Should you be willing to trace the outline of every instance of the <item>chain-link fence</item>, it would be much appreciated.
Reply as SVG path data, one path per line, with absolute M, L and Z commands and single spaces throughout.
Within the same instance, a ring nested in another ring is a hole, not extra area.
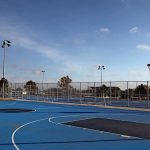
M 37 101 L 63 102 L 70 103 L 82 103 L 93 104 L 93 105 L 97 104 L 104 105 L 123 106 L 132 107 L 149 108 L 150 86 L 150 81 L 112 81 L 110 82 L 73 82 L 69 84 L 65 87 L 61 87 L 56 83 L 38 83 L 26 85 L 25 83 L 9 83 L 9 85 L 8 86 L 4 86 L 4 91 L 2 87 L 0 87 L 0 97 L 9 99 L 9 98 L 34 100 Z

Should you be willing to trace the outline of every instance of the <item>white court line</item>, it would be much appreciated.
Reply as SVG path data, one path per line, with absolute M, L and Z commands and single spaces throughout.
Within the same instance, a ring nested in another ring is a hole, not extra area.
M 15 134 L 22 128 L 28 125 L 38 122 L 45 120 L 49 119 L 47 120 L 52 123 L 59 124 L 54 122 L 53 123 L 52 119 L 66 117 L 71 117 L 69 116 L 73 117 L 78 116 L 83 116 L 81 115 L 65 115 L 67 116 L 62 116 L 52 117 L 40 119 L 29 122 L 24 124 L 20 126 L 13 132 L 12 136 L 11 140 L 12 138 L 12 142 L 13 146 L 17 149 L 15 150 L 20 150 L 16 143 L 15 142 Z
M 51 120 L 59 118 L 73 117 L 84 116 L 82 117 L 89 115 L 91 114 L 82 114 L 83 115 L 70 115 L 60 116 L 45 118 L 32 121 L 27 123 L 20 126 L 13 132 L 12 137 L 12 142 L 13 146 L 17 149 L 15 150 L 20 150 L 18 146 L 16 145 L 15 140 L 15 134 L 22 128 L 28 125 L 38 122 L 45 120 L 49 119 L 48 120 L 49 122 L 57 125 L 62 125 L 66 126 L 65 125 L 61 123 L 65 123 L 63 122 L 58 123 L 54 121 Z M 71 120 L 74 121 L 79 121 L 85 119 L 89 119 L 94 118 L 98 115 L 93 116 L 93 114 L 90 115 L 92 116 L 91 117 L 79 119 L 77 120 Z M 92 129 L 82 128 L 83 130 L 87 129 L 85 130 L 90 130 L 102 133 L 105 131 L 99 131 Z M 128 136 L 117 134 L 125 138 L 130 138 L 130 136 Z M 104 114 L 100 114 L 103 115 L 111 115 L 106 113 L 102 113 Z M 107 132 L 105 132 L 110 134 L 111 134 L 111 133 Z M 117 115 L 115 114 L 110 114 L 113 115 Z M 75 128 L 79 128 L 81 127 L 77 127 Z M 121 114 L 124 115 L 126 114 Z M 66 125 L 69 126 L 71 125 Z M 114 134 L 116 133 L 112 133 L 113 134 Z
M 90 115 L 90 114 L 84 114 L 82 115 L 70 115 L 62 116 L 52 117 L 48 119 L 49 122 L 55 124 L 55 125 L 59 125 L 71 127 L 74 128 L 72 127 L 77 128 L 79 128 L 85 130 L 89 130 L 97 132 L 104 133 L 104 131 L 100 131 L 92 129 L 80 127 L 68 125 L 63 124 L 68 122 L 61 122 L 58 123 L 54 121 L 51 120 L 59 118 L 73 117 L 77 117 L 81 116 L 85 117 L 85 118 L 67 121 L 70 122 L 71 121 L 71 122 L 84 120 L 87 119 L 91 119 L 96 117 L 95 115 L 94 117 L 92 113 L 91 116 L 92 117 L 88 117 L 86 118 L 87 115 Z
M 49 122 L 57 125 L 62 125 L 62 122 L 58 123 L 51 120 L 59 118 L 61 118 L 74 117 L 83 116 L 81 115 L 64 115 L 66 116 L 62 116 L 50 117 L 48 120 Z
M 13 146 L 17 149 L 15 150 L 20 150 L 18 146 L 16 145 L 15 140 L 15 134 L 22 128 L 28 125 L 38 122 L 49 119 L 50 118 L 42 118 L 44 119 L 40 119 L 29 122 L 20 126 L 13 132 L 12 136 L 11 140 L 12 138 L 12 142 Z
M 127 138 L 131 138 L 133 136 L 121 135 L 121 137 Z
M 83 115 L 70 115 L 66 116 L 52 117 L 48 119 L 49 122 L 54 124 L 57 125 L 66 126 L 74 128 L 78 128 L 84 130 L 88 130 L 101 133 L 104 133 L 104 131 L 100 131 L 92 129 L 80 127 L 63 124 L 68 122 L 62 122 L 59 123 L 52 121 L 54 119 L 66 117 L 70 117 L 70 116 L 74 117 L 83 116 L 83 117 L 87 115 L 85 114 Z M 84 120 L 87 119 L 91 119 L 97 117 L 95 116 L 91 116 L 91 117 L 79 119 L 73 120 L 72 119 L 71 122 Z M 68 123 L 69 122 L 70 122 L 69 120 Z
M 13 132 L 12 136 L 11 140 L 12 138 L 12 143 L 15 148 L 17 149 L 15 150 L 20 150 L 15 141 L 15 134 L 22 128 L 28 125 L 38 122 L 45 120 L 48 120 L 46 119 L 50 120 L 52 118 L 57 118 L 55 117 L 48 117 L 50 118 L 45 118 L 32 121 L 24 124 L 20 126 Z M 64 117 L 66 116 L 62 116 L 60 117 Z M 68 114 L 68 116 L 69 116 L 69 115 Z M 71 116 L 71 115 L 70 114 L 70 116 Z
M 92 118 L 99 117 L 100 117 L 108 119 L 115 119 L 111 117 L 116 116 L 125 116 L 127 115 L 123 113 L 119 114 L 117 114 L 113 113 L 115 114 L 105 113 L 102 113 L 98 114 L 88 114 L 76 115 L 72 115 L 58 116 L 49 118 L 48 121 L 55 124 L 62 124 L 66 122 L 57 123 L 51 120 L 54 120 L 52 119 L 62 118 L 66 118 L 71 116 L 72 117 L 77 117 L 75 116 L 79 117 L 77 116 L 84 116 L 82 117 L 89 115 L 91 117 L 86 118 L 82 118 L 85 119 L 91 119 L 92 116 Z M 134 116 L 144 116 L 146 115 L 142 115 L 138 114 L 140 115 L 136 114 L 127 114 L 131 116 L 133 115 Z M 121 121 L 129 121 L 131 120 L 126 120 L 122 119 Z M 81 121 L 79 119 L 77 120 L 70 120 L 73 121 Z M 119 118 L 115 120 L 120 120 L 120 118 Z
M 99 114 L 94 114 L 96 115 L 92 114 L 88 114 L 76 115 L 72 115 L 58 116 L 49 118 L 48 121 L 52 123 L 58 125 L 56 124 L 61 125 L 64 123 L 65 123 L 67 122 L 62 122 L 58 123 L 54 121 L 51 120 L 61 118 L 73 117 L 84 116 L 82 117 L 86 116 L 85 117 L 88 115 L 90 115 L 90 117 L 81 119 L 73 120 L 71 120 L 71 122 L 76 121 L 80 121 L 84 119 L 84 120 L 87 119 L 91 119 L 96 117 L 100 117 L 108 119 L 114 119 L 110 117 L 110 114 L 111 113 L 103 113 Z M 111 114 L 113 116 L 125 115 L 127 114 Z M 133 115 L 135 114 L 131 114 L 129 115 Z M 105 115 L 107 116 L 102 116 Z M 105 117 L 108 116 L 107 118 Z M 119 118 L 118 120 L 120 120 Z M 123 119 L 122 121 L 124 121 Z M 68 122 L 70 122 L 69 120 Z
M 140 139 L 137 137 L 129 136 L 116 133 L 107 132 L 105 131 L 101 131 L 93 129 L 80 127 L 68 125 L 63 124 L 68 122 L 61 122 L 58 123 L 54 121 L 51 121 L 54 119 L 68 117 L 74 117 L 83 116 L 83 117 L 87 115 L 85 114 L 83 115 L 72 115 L 62 116 L 52 117 L 48 119 L 49 122 L 54 124 L 57 125 L 61 125 L 70 127 L 79 128 L 84 130 L 88 130 L 101 133 L 106 133 L 120 135 L 121 137 L 130 139 L 131 138 L 135 138 Z M 74 120 L 70 120 L 72 121 L 71 122 L 84 120 L 87 119 L 91 119 L 97 117 L 95 116 L 91 116 L 91 117 Z M 92 113 L 91 115 L 93 115 Z M 70 122 L 69 120 L 68 123 L 69 122 Z

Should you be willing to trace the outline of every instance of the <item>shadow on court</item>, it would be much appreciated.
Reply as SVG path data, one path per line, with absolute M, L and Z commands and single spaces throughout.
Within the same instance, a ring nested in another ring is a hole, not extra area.
M 31 112 L 36 110 L 31 109 L 17 108 L 6 108 L 4 109 L 0 109 L 0 113 L 18 113 Z

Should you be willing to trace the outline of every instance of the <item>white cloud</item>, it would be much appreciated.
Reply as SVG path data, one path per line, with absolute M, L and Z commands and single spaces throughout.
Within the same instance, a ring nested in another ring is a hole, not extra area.
M 136 26 L 132 28 L 128 31 L 131 33 L 138 33 L 139 32 L 139 28 Z
M 140 45 L 136 45 L 136 48 L 140 50 L 149 51 L 150 51 L 150 45 L 138 44 Z
M 44 45 L 46 44 L 41 42 L 43 41 L 39 41 L 35 38 L 33 38 L 29 33 L 27 36 L 26 32 L 20 31 L 20 29 L 16 27 L 12 27 L 8 25 L 2 26 L 4 25 L 0 25 L 0 38 L 5 39 L 10 39 L 8 40 L 12 41 L 12 46 L 24 48 L 35 52 L 38 53 L 42 54 L 43 56 L 48 58 L 54 62 L 58 62 L 62 60 L 65 60 L 66 55 L 65 57 L 61 52 L 61 51 L 51 48 L 49 45 Z
M 109 34 L 110 33 L 110 29 L 108 28 L 100 28 L 99 31 L 101 33 Z
M 36 68 L 31 68 L 30 66 L 28 67 L 24 67 L 18 64 L 19 65 L 7 65 L 7 69 L 8 68 L 11 70 L 17 70 L 23 73 L 27 73 L 27 72 L 35 75 L 39 75 L 42 74 L 42 69 Z
M 21 53 L 21 49 L 25 49 L 29 50 L 38 54 L 40 54 L 42 58 L 40 59 L 42 60 L 45 58 L 47 58 L 53 62 L 54 62 L 54 68 L 54 72 L 58 72 L 58 74 L 62 74 L 65 72 L 66 74 L 74 72 L 78 72 L 81 69 L 79 64 L 76 62 L 75 62 L 69 58 L 68 54 L 64 54 L 66 53 L 60 49 L 56 49 L 51 47 L 48 43 L 44 44 L 46 43 L 37 39 L 39 38 L 35 36 L 34 33 L 31 33 L 23 30 L 17 27 L 11 27 L 9 24 L 5 25 L 0 24 L 0 39 L 2 43 L 2 40 L 7 39 L 11 41 L 12 43 L 12 48 L 16 49 L 20 49 L 19 53 Z M 40 70 L 36 65 L 35 69 L 34 66 L 33 68 L 34 62 L 32 66 L 21 65 L 19 68 L 15 63 L 13 68 L 16 70 L 16 69 L 21 72 L 24 72 L 27 76 L 36 75 L 40 75 Z M 77 41 L 77 43 L 80 43 L 80 41 Z M 39 61 L 37 60 L 32 60 L 35 61 Z M 57 66 L 56 68 L 55 66 L 56 64 Z M 26 56 L 25 56 L 26 58 L 28 57 Z
M 129 33 L 136 34 L 136 33 L 140 33 L 141 36 L 144 36 L 149 38 L 150 36 L 150 32 L 148 31 L 143 30 L 145 29 L 140 29 L 140 28 L 136 26 L 132 28 L 129 30 Z

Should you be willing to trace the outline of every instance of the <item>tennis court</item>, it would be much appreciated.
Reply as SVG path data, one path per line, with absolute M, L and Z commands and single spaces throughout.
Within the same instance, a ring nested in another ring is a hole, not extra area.
M 142 138 L 113 133 L 97 130 L 80 127 L 72 126 L 64 123 L 70 122 L 90 119 L 95 118 L 100 118 L 131 122 L 140 123 L 150 126 L 150 111 L 129 110 L 121 109 L 90 106 L 74 105 L 39 102 L 17 100 L 15 101 L 0 101 L 0 149 L 5 150 L 35 150 L 33 149 L 42 150 L 70 150 L 68 149 L 77 150 L 92 150 L 108 150 L 113 149 L 118 150 L 122 149 L 123 150 L 129 149 L 128 150 L 134 149 L 139 150 L 147 150 L 150 146 L 150 140 Z

